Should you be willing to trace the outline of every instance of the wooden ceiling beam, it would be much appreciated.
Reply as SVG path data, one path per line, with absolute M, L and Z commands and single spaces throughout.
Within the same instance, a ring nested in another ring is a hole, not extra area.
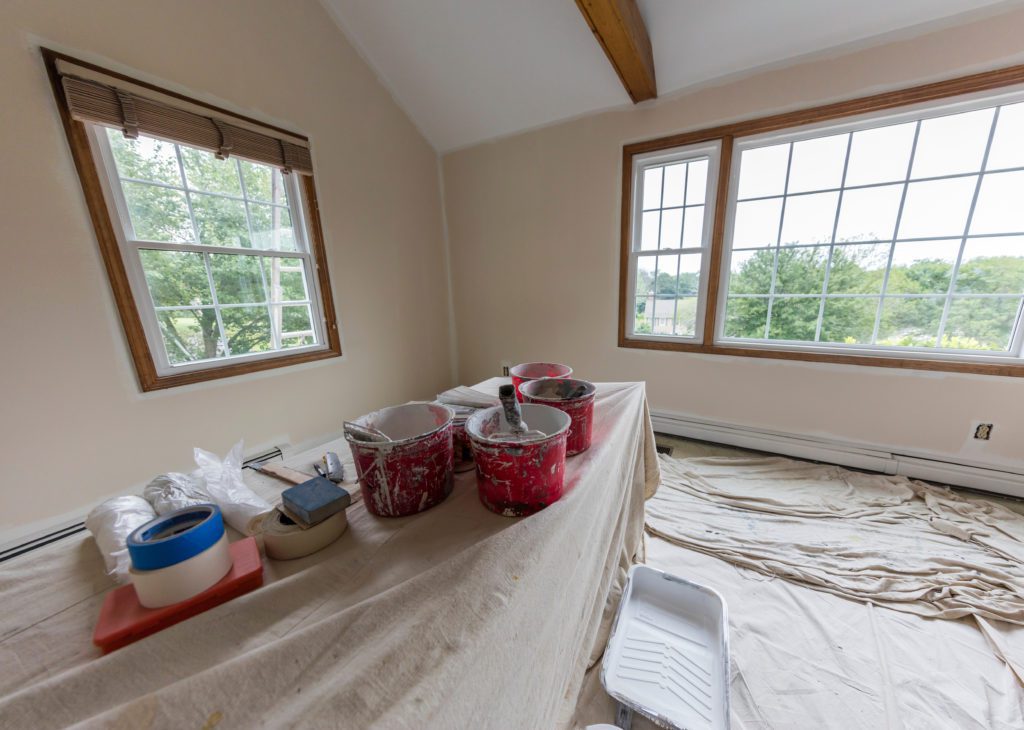
M 577 5 L 615 70 L 634 104 L 657 97 L 657 91 L 652 46 L 643 20 L 635 0 L 576 0 Z

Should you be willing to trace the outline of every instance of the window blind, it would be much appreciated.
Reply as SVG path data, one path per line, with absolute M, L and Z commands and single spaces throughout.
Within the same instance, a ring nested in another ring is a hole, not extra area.
M 275 134 L 269 130 L 265 133 L 231 123 L 221 118 L 206 116 L 100 82 L 65 74 L 61 79 L 71 116 L 77 120 L 118 128 L 129 138 L 144 134 L 165 139 L 214 152 L 219 157 L 235 156 L 278 167 L 284 171 L 312 175 L 310 148 Z

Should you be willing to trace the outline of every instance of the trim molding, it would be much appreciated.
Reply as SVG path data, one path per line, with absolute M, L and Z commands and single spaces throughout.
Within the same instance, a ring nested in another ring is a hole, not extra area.
M 659 433 L 732 446 L 882 473 L 970 488 L 1024 499 L 1024 468 L 1018 471 L 1002 466 L 957 462 L 910 450 L 894 451 L 883 446 L 800 434 L 762 429 L 730 423 L 707 420 L 668 411 L 651 410 L 651 419 L 654 430 Z

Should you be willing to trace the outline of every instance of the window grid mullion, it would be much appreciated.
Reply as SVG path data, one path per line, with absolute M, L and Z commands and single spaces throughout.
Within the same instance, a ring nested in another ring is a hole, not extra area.
M 783 194 L 780 211 L 780 217 L 776 243 L 774 251 L 771 282 L 768 297 L 768 304 L 764 332 L 764 339 L 769 339 L 771 319 L 776 285 L 782 234 L 785 219 L 786 205 L 788 197 L 788 190 L 793 152 L 793 143 L 789 142 L 789 146 Z
M 852 145 L 852 133 L 848 133 L 847 148 L 843 168 L 838 196 L 833 228 L 831 234 L 829 249 L 824 276 L 815 331 L 814 341 L 819 343 L 823 322 L 823 318 L 832 265 L 835 243 L 843 200 L 844 191 Z
M 903 186 L 888 257 L 879 298 L 870 344 L 876 346 L 880 326 L 881 318 L 895 250 L 896 243 L 898 237 L 915 157 L 921 128 L 921 121 L 917 120 L 908 163 L 906 176 L 903 182 Z
M 651 329 L 651 334 L 655 334 L 656 320 L 656 315 L 658 296 L 658 287 L 657 282 L 659 270 L 660 259 L 660 255 L 655 257 L 655 265 L 652 282 L 652 311 L 650 315 Z M 664 203 L 664 182 L 666 165 L 661 167 L 661 173 L 659 199 L 659 216 L 658 233 L 656 241 L 656 250 L 660 254 L 663 211 L 660 206 Z
M 257 261 L 259 267 L 268 317 L 271 327 L 272 350 L 280 350 L 280 333 L 275 325 L 275 321 L 270 292 L 266 280 L 263 257 L 259 257 Z M 240 162 L 236 157 L 235 162 L 236 172 L 238 176 L 243 197 L 250 248 L 255 248 L 254 228 L 252 224 L 247 187 L 240 166 Z
M 677 267 L 673 311 L 672 334 L 677 336 L 678 306 L 681 269 L 681 262 L 682 256 L 680 253 L 677 257 Z M 684 240 L 686 213 L 685 203 L 687 198 L 689 164 L 687 161 L 684 168 L 684 177 L 683 200 L 684 206 L 682 210 L 679 243 L 679 248 L 682 249 Z
M 936 341 L 936 347 L 941 347 L 952 299 L 951 298 L 956 286 L 959 271 L 973 219 L 980 191 L 985 175 L 985 171 L 995 133 L 1001 107 L 995 107 L 987 141 L 976 183 L 956 260 L 953 267 L 940 321 Z
M 221 311 L 212 273 L 212 268 L 209 254 L 203 254 L 203 258 L 211 293 L 212 302 L 218 327 L 226 358 L 231 356 L 228 340 L 222 319 Z
M 185 196 L 189 217 L 193 230 L 194 241 L 198 243 L 201 241 L 198 226 L 197 226 L 190 194 L 187 184 L 180 147 L 176 143 L 174 146 L 178 167 L 179 173 L 182 183 L 182 191 Z

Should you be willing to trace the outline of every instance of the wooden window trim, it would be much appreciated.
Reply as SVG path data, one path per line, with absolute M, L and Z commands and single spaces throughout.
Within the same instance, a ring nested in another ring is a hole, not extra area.
M 321 298 L 322 313 L 325 321 L 326 349 L 281 355 L 273 358 L 215 364 L 207 368 L 162 375 L 158 372 L 131 288 L 118 241 L 103 190 L 87 127 L 84 123 L 71 118 L 56 62 L 61 59 L 117 77 L 173 97 L 252 123 L 260 122 L 140 81 L 44 48 L 42 54 L 83 192 L 140 387 L 144 391 L 152 391 L 279 368 L 342 356 L 341 345 L 326 258 L 326 251 L 313 176 L 302 175 L 300 182 L 312 256 Z M 305 139 L 300 135 L 267 125 L 262 126 Z
M 728 194 L 734 142 L 738 138 L 829 121 L 1006 87 L 1024 83 L 1024 64 L 904 89 L 682 133 L 624 145 L 622 159 L 622 184 L 618 346 L 624 348 L 683 352 L 932 371 L 1024 377 L 1024 362 L 989 362 L 928 359 L 913 357 L 811 352 L 794 349 L 765 349 L 714 343 L 724 249 Z M 711 241 L 708 287 L 703 344 L 628 338 L 628 266 L 632 243 L 631 216 L 633 158 L 637 155 L 705 142 L 720 139 L 722 143 L 715 215 Z

